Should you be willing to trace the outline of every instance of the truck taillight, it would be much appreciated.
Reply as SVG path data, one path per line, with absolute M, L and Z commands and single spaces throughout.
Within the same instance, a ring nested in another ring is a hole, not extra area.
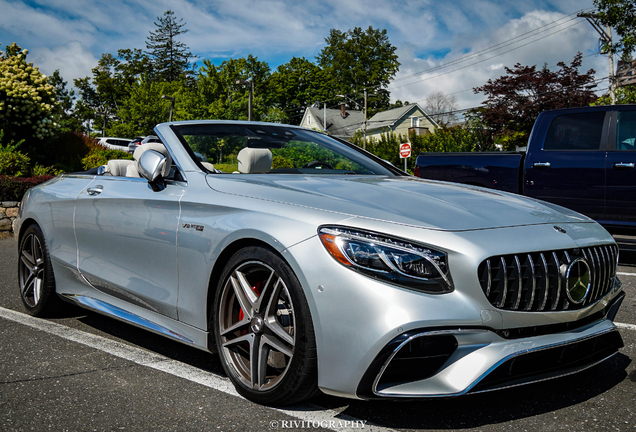
M 419 177 L 420 177 L 419 171 L 419 167 L 416 165 L 415 164 L 414 171 L 414 176 Z

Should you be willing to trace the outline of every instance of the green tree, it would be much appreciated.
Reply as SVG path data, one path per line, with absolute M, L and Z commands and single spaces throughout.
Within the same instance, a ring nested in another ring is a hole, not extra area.
M 317 102 L 328 100 L 330 88 L 327 84 L 327 73 L 318 66 L 304 58 L 293 57 L 290 61 L 279 66 L 271 76 L 268 86 L 272 95 L 271 100 L 275 107 L 281 110 L 282 121 L 293 124 L 299 124 L 305 109 Z
M 79 95 L 79 99 L 76 105 L 76 115 L 83 121 L 97 121 L 104 136 L 109 122 L 117 119 L 117 113 L 121 104 L 129 95 L 129 88 L 143 78 L 149 80 L 151 68 L 150 59 L 139 49 L 119 49 L 117 57 L 109 53 L 102 54 L 97 66 L 92 69 L 92 77 L 79 78 L 74 81 Z
M 237 84 L 237 81 L 251 80 L 254 84 L 253 105 L 254 120 L 262 120 L 272 115 L 269 89 L 270 69 L 267 63 L 258 60 L 255 56 L 250 55 L 246 58 L 232 59 L 224 61 L 218 67 L 205 59 L 197 77 L 197 89 L 201 95 L 203 104 L 208 107 L 206 118 L 217 119 L 248 120 L 248 107 L 249 89 L 247 85 Z
M 161 95 L 175 95 L 177 103 L 181 102 L 178 93 L 184 83 L 178 81 L 172 82 L 161 82 L 142 79 L 142 81 L 128 87 L 129 96 L 122 101 L 117 112 L 118 119 L 112 123 L 107 135 L 126 137 L 130 137 L 153 134 L 154 127 L 159 123 L 168 121 L 169 113 L 169 103 L 161 99 Z
M 594 4 L 597 8 L 596 16 L 603 25 L 609 26 L 614 28 L 619 38 L 619 40 L 613 44 L 612 51 L 623 54 L 624 59 L 628 59 L 634 51 L 636 47 L 636 2 L 633 0 L 594 0 Z M 607 45 L 605 48 L 610 49 Z
M 615 92 L 616 100 L 616 104 L 632 104 L 636 103 L 636 86 L 631 85 L 629 86 L 622 86 L 617 88 Z M 607 93 L 598 98 L 595 102 L 589 104 L 593 106 L 602 105 L 611 105 L 612 103 L 609 93 Z
M 151 32 L 147 38 L 146 45 L 147 53 L 152 59 L 152 63 L 155 75 L 158 79 L 166 81 L 177 81 L 181 75 L 185 75 L 189 69 L 189 61 L 193 56 L 189 49 L 184 43 L 177 40 L 177 36 L 187 33 L 188 29 L 183 29 L 186 23 L 182 23 L 183 19 L 177 20 L 173 11 L 167 10 L 162 17 L 157 17 L 158 22 L 153 22 L 157 29 Z
M 53 114 L 54 120 L 58 125 L 61 132 L 65 132 L 82 131 L 82 122 L 80 118 L 78 118 L 74 109 L 75 101 L 75 91 L 72 89 L 67 89 L 67 82 L 63 80 L 62 76 L 60 75 L 59 70 L 55 70 L 49 78 L 49 83 L 54 87 L 57 101 Z
M 28 51 L 13 43 L 4 52 L 0 52 L 0 127 L 10 140 L 25 140 L 25 145 L 29 148 L 35 148 L 41 145 L 43 141 L 55 133 L 56 126 L 52 118 L 57 105 L 55 88 L 50 84 L 46 76 L 41 73 L 38 68 L 26 62 Z
M 325 39 L 326 45 L 317 56 L 318 64 L 325 72 L 329 80 L 328 84 L 332 91 L 332 96 L 342 94 L 356 101 L 361 107 L 364 103 L 363 92 L 373 93 L 377 96 L 368 99 L 370 116 L 376 111 L 388 107 L 390 93 L 386 88 L 399 70 L 400 65 L 396 52 L 397 48 L 390 43 L 386 30 L 375 29 L 370 26 L 366 31 L 359 27 L 344 32 L 331 28 L 329 36 Z

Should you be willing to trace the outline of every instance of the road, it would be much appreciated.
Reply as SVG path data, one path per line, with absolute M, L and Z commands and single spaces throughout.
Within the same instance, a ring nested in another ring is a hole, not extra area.
M 355 401 L 323 395 L 305 404 L 280 410 L 256 405 L 238 396 L 223 373 L 217 357 L 90 312 L 73 308 L 61 318 L 42 320 L 25 315 L 19 298 L 16 277 L 17 244 L 13 239 L 0 240 L 0 431 L 42 430 L 77 431 L 184 431 L 355 430 L 376 431 L 399 430 L 561 431 L 614 430 L 636 431 L 636 269 L 636 252 L 621 252 L 621 264 L 618 269 L 627 297 L 617 317 L 625 346 L 618 355 L 600 365 L 573 376 L 496 392 L 454 398 L 403 402 L 375 401 Z

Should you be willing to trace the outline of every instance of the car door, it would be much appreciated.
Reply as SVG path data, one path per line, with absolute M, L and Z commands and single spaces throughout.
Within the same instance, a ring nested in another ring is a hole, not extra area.
M 552 119 L 541 148 L 530 148 L 525 161 L 525 175 L 524 194 L 563 206 L 584 214 L 595 219 L 602 219 L 604 214 L 605 196 L 605 157 L 610 114 L 603 111 L 592 111 L 558 115 Z M 540 144 L 541 138 L 532 141 Z
M 620 111 L 614 113 L 616 120 L 616 129 L 610 139 L 610 144 L 606 160 L 606 214 L 604 219 L 618 225 L 636 226 L 636 111 Z
M 78 267 L 83 276 L 96 288 L 105 293 L 140 307 L 177 319 L 178 274 L 176 241 L 179 218 L 179 201 L 184 191 L 184 184 L 177 182 L 166 182 L 165 190 L 154 192 L 145 179 L 137 178 L 100 176 L 81 192 L 76 201 L 75 222 L 78 250 Z

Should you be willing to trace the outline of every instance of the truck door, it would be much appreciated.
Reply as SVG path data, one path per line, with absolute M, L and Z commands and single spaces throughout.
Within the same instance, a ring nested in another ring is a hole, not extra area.
M 623 111 L 615 113 L 617 117 L 616 133 L 611 135 L 606 162 L 606 213 L 604 219 L 618 225 L 636 226 L 636 111 Z
M 566 114 L 553 117 L 549 125 L 538 129 L 544 133 L 546 137 L 533 137 L 529 147 L 525 163 L 525 172 L 524 195 L 530 196 L 560 205 L 584 214 L 595 219 L 602 219 L 604 215 L 605 193 L 605 155 L 607 147 L 610 113 L 598 111 Z

